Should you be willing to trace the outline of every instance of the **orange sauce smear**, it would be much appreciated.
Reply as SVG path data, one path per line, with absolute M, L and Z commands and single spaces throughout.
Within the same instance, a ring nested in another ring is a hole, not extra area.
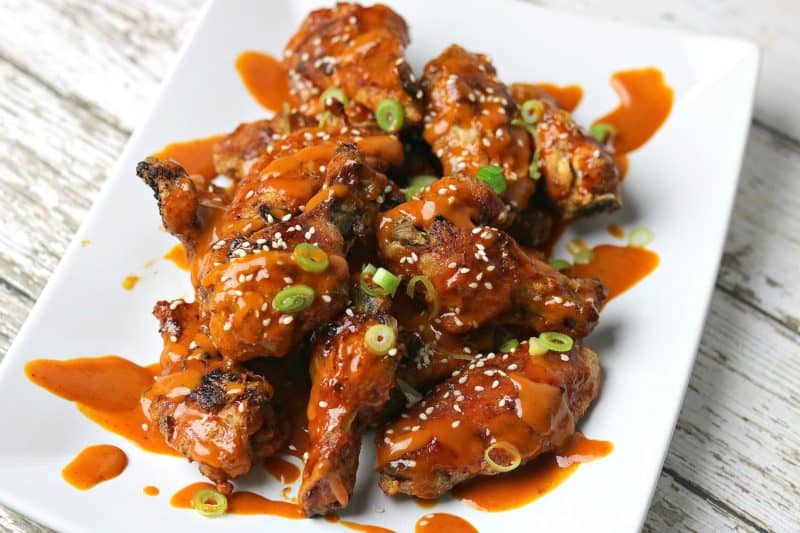
M 28 362 L 25 367 L 25 374 L 35 384 L 62 398 L 76 403 L 80 412 L 102 427 L 127 439 L 145 450 L 161 454 L 178 455 L 164 441 L 156 426 L 147 422 L 140 406 L 140 398 L 143 392 L 153 384 L 154 378 L 159 372 L 159 365 L 141 366 L 115 355 L 93 358 L 80 358 L 62 361 L 58 360 L 38 359 Z
M 641 146 L 650 139 L 663 124 L 669 115 L 673 104 L 674 92 L 665 82 L 663 74 L 659 69 L 652 67 L 615 72 L 611 77 L 611 84 L 620 99 L 620 104 L 612 111 L 596 120 L 595 123 L 601 122 L 613 125 L 617 131 L 614 141 L 615 156 L 620 167 L 621 175 L 626 175 L 628 163 L 625 155 Z
M 238 491 L 228 496 L 228 503 L 227 514 L 254 515 L 262 514 L 282 517 L 292 519 L 301 519 L 306 518 L 299 506 L 288 502 L 271 500 L 260 495 L 246 491 Z M 192 498 L 199 489 L 216 489 L 211 483 L 197 482 L 185 487 L 176 492 L 170 500 L 170 504 L 175 508 L 193 509 Z
M 274 112 L 281 111 L 284 103 L 290 100 L 289 90 L 288 71 L 279 60 L 270 55 L 255 51 L 247 51 L 242 53 L 237 57 L 235 65 L 243 83 L 254 99 L 263 107 Z
M 125 290 L 129 291 L 133 290 L 141 278 L 135 275 L 129 275 L 124 278 L 122 282 L 122 286 Z
M 145 495 L 153 497 L 153 496 L 157 496 L 160 494 L 160 490 L 157 487 L 153 486 L 147 486 L 145 487 L 144 487 L 143 491 Z
M 182 244 L 178 243 L 169 250 L 163 257 L 171 262 L 180 269 L 186 271 L 190 271 L 190 265 L 184 248 Z
M 593 258 L 589 263 L 573 265 L 569 274 L 580 277 L 593 277 L 598 278 L 608 287 L 608 299 L 606 303 L 632 287 L 655 270 L 660 261 L 659 257 L 655 252 L 642 248 L 627 246 L 620 246 L 603 244 L 593 248 Z
M 373 525 L 359 523 L 350 521 L 342 520 L 340 518 L 336 513 L 328 513 L 324 518 L 327 522 L 337 523 L 348 529 L 365 533 L 397 533 L 393 530 Z
M 282 483 L 292 483 L 298 479 L 301 473 L 299 468 L 292 463 L 276 456 L 265 458 L 264 465 L 265 470 L 277 480 Z
M 620 226 L 615 224 L 610 224 L 607 228 L 609 234 L 618 239 L 623 239 L 625 236 L 625 232 Z
M 419 507 L 426 508 L 432 508 L 436 506 L 439 500 L 432 499 L 413 498 L 415 502 Z
M 176 161 L 186 170 L 188 174 L 198 174 L 208 179 L 213 179 L 217 174 L 213 160 L 213 146 L 224 137 L 219 135 L 182 142 L 171 143 L 166 146 L 160 151 L 152 155 L 159 159 L 172 159 Z
M 541 83 L 536 83 L 535 86 L 552 97 L 557 102 L 558 106 L 567 111 L 571 112 L 575 110 L 583 98 L 583 89 L 577 85 L 560 86 L 552 83 L 543 82 Z
M 582 435 L 578 434 L 561 452 L 545 454 L 509 473 L 488 477 L 480 477 L 455 487 L 452 492 L 454 496 L 463 502 L 484 511 L 504 511 L 524 506 L 557 487 L 573 473 L 581 463 L 608 455 L 614 447 L 610 442 L 587 439 Z M 558 456 L 570 463 L 567 467 L 559 467 Z
M 415 533 L 478 533 L 478 530 L 466 520 L 458 516 L 446 513 L 433 513 L 422 516 L 415 524 Z
M 80 490 L 87 490 L 101 483 L 117 477 L 124 471 L 128 463 L 127 455 L 118 447 L 111 445 L 96 445 L 84 448 L 62 471 L 62 477 L 67 483 Z

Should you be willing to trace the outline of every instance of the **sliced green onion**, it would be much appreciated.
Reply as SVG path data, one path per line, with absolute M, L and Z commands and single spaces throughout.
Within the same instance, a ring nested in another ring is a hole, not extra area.
M 393 328 L 386 325 L 381 324 L 371 326 L 366 332 L 364 338 L 365 346 L 376 355 L 386 355 L 391 349 L 395 347 L 396 339 L 396 334 Z
M 299 284 L 293 285 L 282 290 L 275 296 L 272 303 L 274 308 L 280 312 L 293 313 L 301 311 L 311 306 L 315 297 L 314 289 L 306 285 Z
M 586 248 L 580 250 L 574 255 L 573 259 L 575 264 L 587 264 L 591 262 L 594 258 L 594 254 L 593 250 Z
M 330 263 L 327 253 L 321 249 L 316 245 L 308 243 L 298 243 L 293 250 L 293 257 L 296 263 L 305 271 L 317 273 L 325 271 L 328 267 Z
M 412 178 L 405 190 L 405 199 L 408 201 L 412 200 L 421 190 L 435 182 L 439 178 L 429 175 L 420 175 Z
M 330 99 L 338 100 L 343 106 L 346 106 L 348 102 L 348 99 L 344 92 L 341 88 L 337 87 L 330 87 L 324 91 L 320 97 L 320 102 L 323 107 L 327 107 Z
M 539 179 L 541 175 L 540 172 L 540 165 L 538 157 L 536 155 L 529 166 L 529 177 L 535 181 Z
M 330 116 L 330 111 L 326 110 L 322 113 L 322 114 L 320 119 L 318 125 L 319 128 L 323 128 L 327 122 L 327 121 Z
M 421 401 L 423 398 L 422 394 L 421 394 L 409 384 L 401 378 L 397 378 L 396 383 L 398 388 L 405 397 L 407 402 L 407 406 L 413 405 Z
M 470 362 L 475 360 L 475 356 L 473 356 L 468 354 L 464 354 L 458 353 L 460 354 L 452 354 L 452 358 L 458 360 L 470 361 Z
M 200 514 L 205 517 L 212 518 L 225 514 L 228 506 L 228 501 L 225 495 L 213 489 L 205 488 L 197 491 L 192 498 L 192 504 L 194 509 Z
M 404 110 L 400 103 L 393 99 L 383 99 L 378 105 L 375 111 L 376 119 L 378 126 L 385 131 L 390 132 L 397 132 L 402 128 L 404 121 Z
M 506 182 L 503 176 L 503 171 L 502 167 L 494 165 L 488 165 L 479 168 L 477 172 L 477 178 L 487 183 L 496 194 L 500 195 L 506 190 L 507 186 Z
M 570 336 L 557 332 L 545 332 L 540 334 L 538 341 L 543 347 L 553 351 L 562 352 L 566 352 L 573 348 L 574 342 Z
M 422 283 L 426 291 L 431 304 L 430 316 L 434 317 L 438 316 L 440 303 L 438 294 L 429 278 L 422 275 L 414 275 L 409 281 L 406 292 L 409 298 L 413 299 L 415 295 L 416 283 Z
M 383 268 L 379 268 L 373 275 L 372 279 L 373 283 L 379 286 L 388 294 L 394 296 L 402 278 L 395 275 L 389 271 Z
M 484 453 L 484 459 L 492 470 L 502 473 L 512 471 L 521 465 L 521 455 L 518 449 L 510 443 L 503 441 L 498 441 L 488 447 Z M 501 450 L 512 457 L 512 462 L 506 465 L 502 465 L 494 461 L 491 457 L 491 452 L 495 450 Z
M 532 356 L 540 356 L 545 354 L 549 351 L 548 348 L 544 347 L 541 343 L 538 338 L 534 337 L 529 338 L 529 354 Z
M 506 341 L 499 347 L 499 351 L 504 352 L 512 352 L 518 347 L 519 343 L 518 339 L 513 338 Z
M 630 246 L 644 248 L 654 240 L 654 233 L 649 228 L 643 227 L 637 227 L 630 232 L 628 236 L 628 242 Z
M 568 268 L 572 265 L 569 262 L 563 259 L 558 258 L 556 259 L 549 259 L 549 265 L 554 269 L 560 271 L 564 269 Z
M 525 123 L 532 125 L 536 124 L 542 118 L 544 111 L 544 106 L 542 102 L 534 99 L 524 101 L 520 108 L 520 116 Z
M 610 137 L 615 136 L 617 132 L 616 128 L 612 125 L 607 123 L 595 123 L 590 128 L 590 132 L 593 137 L 598 141 L 603 144 L 607 143 Z

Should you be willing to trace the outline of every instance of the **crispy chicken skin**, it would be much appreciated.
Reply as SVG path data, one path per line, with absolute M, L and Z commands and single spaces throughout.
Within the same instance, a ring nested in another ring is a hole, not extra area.
M 285 185 L 284 194 L 277 197 L 244 193 L 242 189 L 252 176 L 245 179 L 235 195 L 231 206 L 215 221 L 200 229 L 197 214 L 183 239 L 191 243 L 186 249 L 194 251 L 193 279 L 203 315 L 207 317 L 211 339 L 223 356 L 238 361 L 260 356 L 284 356 L 304 336 L 335 317 L 346 306 L 349 271 L 345 256 L 350 246 L 357 241 L 370 240 L 380 205 L 389 184 L 387 178 L 366 163 L 364 154 L 351 144 L 335 144 L 319 136 L 318 144 L 306 147 L 329 154 L 321 170 L 315 166 L 315 172 L 324 172 L 316 197 L 308 193 L 307 209 L 293 218 L 289 212 L 276 222 L 274 203 L 280 204 L 293 190 Z M 183 190 L 182 184 L 169 181 L 178 176 L 173 163 L 147 159 L 137 169 L 146 180 L 152 175 L 165 222 L 172 215 L 159 191 Z M 315 289 L 315 297 L 311 306 L 297 313 L 285 314 L 274 308 L 273 301 L 278 293 L 292 285 L 307 285 Z M 294 261 L 292 251 L 297 244 L 306 242 L 318 245 L 330 257 L 330 266 L 322 273 L 306 272 Z M 264 180 L 296 179 L 301 186 L 309 185 L 294 174 L 297 165 L 306 162 L 296 153 L 273 161 Z M 389 136 L 380 142 L 397 143 Z M 197 237 L 204 230 L 205 240 Z M 161 172 L 164 166 L 171 172 Z
M 310 447 L 298 499 L 305 513 L 310 516 L 324 514 L 346 507 L 352 494 L 358 465 L 358 459 L 365 428 L 386 404 L 395 385 L 395 374 L 403 346 L 398 346 L 388 354 L 376 355 L 365 344 L 365 334 L 370 327 L 381 324 L 397 329 L 397 322 L 389 313 L 390 299 L 365 296 L 356 285 L 353 293 L 356 303 L 321 332 L 316 341 L 310 361 L 311 391 L 307 412 Z
M 441 161 L 445 175 L 458 175 L 475 176 L 478 169 L 486 165 L 502 166 L 508 187 L 502 196 L 513 213 L 524 210 L 537 185 L 529 176 L 529 167 L 532 157 L 531 140 L 524 128 L 511 123 L 517 114 L 517 106 L 506 86 L 498 79 L 494 68 L 487 56 L 469 52 L 456 45 L 452 45 L 426 65 L 422 79 L 425 102 L 424 137 Z
M 475 196 L 463 191 L 483 184 L 469 178 L 457 183 L 444 177 L 422 192 L 422 199 L 402 204 L 383 214 L 379 231 L 379 253 L 392 272 L 403 275 L 407 279 L 416 275 L 425 275 L 435 288 L 439 302 L 439 315 L 433 320 L 445 333 L 465 333 L 480 326 L 499 325 L 524 327 L 534 331 L 557 331 L 581 339 L 593 330 L 599 317 L 599 311 L 608 291 L 598 280 L 567 277 L 524 251 L 511 237 L 496 228 L 475 224 L 481 217 L 492 216 L 489 209 L 480 209 L 484 202 L 470 203 Z
M 418 125 L 422 121 L 421 98 L 417 82 L 404 54 L 409 38 L 407 25 L 399 15 L 386 6 L 379 4 L 369 7 L 351 3 L 339 3 L 333 8 L 312 11 L 286 45 L 283 62 L 289 70 L 290 94 L 295 100 L 293 104 L 304 114 L 320 118 L 323 112 L 341 105 L 336 101 L 320 102 L 320 96 L 328 88 L 339 87 L 349 100 L 344 110 L 350 125 L 363 125 L 374 123 L 374 111 L 383 99 L 394 99 L 403 106 L 406 126 Z
M 278 114 L 272 118 L 241 124 L 232 132 L 219 141 L 213 148 L 213 156 L 215 168 L 218 174 L 227 176 L 235 180 L 241 179 L 246 175 L 254 162 L 277 141 L 281 139 L 289 132 L 302 128 L 314 126 L 317 122 L 301 114 L 294 112 Z
M 513 353 L 480 355 L 468 366 L 437 386 L 417 405 L 377 434 L 377 468 L 380 473 L 379 486 L 388 495 L 401 493 L 427 499 L 437 498 L 457 484 L 475 476 L 497 474 L 484 459 L 484 451 L 494 443 L 509 443 L 519 451 L 523 464 L 544 452 L 555 450 L 574 433 L 575 425 L 598 394 L 600 377 L 599 360 L 594 352 L 577 344 L 568 353 L 549 352 L 542 356 L 532 357 L 526 340 Z M 494 449 L 491 459 L 500 464 L 509 464 L 512 458 L 500 449 Z
M 573 120 L 570 113 L 562 109 L 550 98 L 542 95 L 541 90 L 533 86 L 524 84 L 512 84 L 511 95 L 520 104 L 529 99 L 538 99 L 543 105 L 543 115 L 533 128 L 533 137 L 539 169 L 541 173 L 544 194 L 563 222 L 567 222 L 601 212 L 614 211 L 621 206 L 619 171 L 613 159 L 604 146 L 580 128 Z
M 272 454 L 281 446 L 286 432 L 281 426 L 271 407 L 272 388 L 266 379 L 219 357 L 200 323 L 198 305 L 177 300 L 173 302 L 160 301 L 155 305 L 154 313 L 159 320 L 164 346 L 161 359 L 162 373 L 142 397 L 143 409 L 150 422 L 156 424 L 168 445 L 192 461 L 198 462 L 201 473 L 213 481 L 221 492 L 228 493 L 233 489 L 229 480 L 249 472 L 253 462 Z

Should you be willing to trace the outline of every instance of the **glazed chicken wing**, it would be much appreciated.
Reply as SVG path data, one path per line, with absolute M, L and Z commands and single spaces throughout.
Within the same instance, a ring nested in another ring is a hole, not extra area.
M 513 213 L 524 210 L 537 185 L 528 175 L 532 154 L 530 138 L 523 127 L 514 124 L 517 106 L 507 88 L 497 77 L 494 67 L 486 56 L 469 52 L 456 45 L 452 45 L 439 56 L 426 65 L 422 79 L 425 102 L 424 137 L 441 161 L 445 175 L 458 175 L 475 176 L 479 168 L 488 165 L 502 166 L 507 187 L 502 197 Z
M 380 488 L 389 495 L 400 493 L 428 499 L 439 497 L 458 483 L 479 475 L 494 475 L 498 473 L 484 457 L 488 448 L 493 462 L 502 465 L 511 464 L 515 448 L 523 464 L 542 453 L 556 449 L 574 434 L 576 424 L 599 392 L 600 366 L 596 354 L 584 346 L 576 345 L 567 353 L 549 352 L 540 356 L 531 356 L 526 340 L 513 353 L 480 355 L 467 367 L 437 386 L 417 405 L 377 435 L 377 468 L 380 473 Z
M 568 111 L 559 108 L 553 100 L 545 95 L 535 86 L 523 84 L 512 84 L 511 91 L 513 98 L 520 104 L 528 100 L 536 100 L 541 103 L 542 116 L 533 127 L 532 133 L 536 152 L 536 163 L 541 174 L 545 196 L 563 222 L 568 222 L 600 212 L 614 211 L 621 206 L 619 171 L 613 159 L 604 146 L 580 128 L 574 121 Z
M 395 373 L 403 347 L 394 346 L 386 353 L 377 353 L 367 345 L 366 334 L 375 326 L 386 326 L 397 332 L 397 322 L 388 312 L 391 301 L 387 298 L 365 296 L 357 285 L 353 293 L 356 303 L 320 333 L 312 353 L 310 368 L 312 387 L 307 411 L 310 447 L 299 492 L 299 503 L 308 516 L 331 512 L 347 506 L 355 483 L 358 459 L 365 428 L 386 403 L 395 384 Z
M 167 444 L 190 460 L 198 462 L 201 472 L 215 483 L 220 491 L 228 494 L 232 488 L 230 480 L 248 472 L 255 461 L 273 454 L 281 445 L 286 433 L 279 422 L 270 404 L 273 389 L 265 379 L 219 357 L 200 323 L 198 304 L 177 300 L 172 302 L 157 302 L 154 312 L 161 324 L 160 329 L 164 343 L 162 355 L 162 373 L 142 397 L 142 407 L 149 421 L 157 425 Z
M 339 88 L 347 99 L 344 109 L 349 124 L 362 126 L 375 123 L 375 111 L 379 103 L 386 99 L 396 100 L 403 108 L 405 126 L 413 126 L 422 122 L 421 95 L 411 68 L 404 57 L 405 48 L 409 42 L 408 29 L 404 20 L 388 7 L 380 4 L 368 7 L 350 3 L 339 3 L 333 8 L 316 10 L 310 13 L 298 31 L 289 41 L 285 49 L 284 62 L 289 71 L 290 93 L 300 112 L 320 119 L 326 110 L 336 109 L 341 103 L 333 98 L 319 99 L 326 89 Z

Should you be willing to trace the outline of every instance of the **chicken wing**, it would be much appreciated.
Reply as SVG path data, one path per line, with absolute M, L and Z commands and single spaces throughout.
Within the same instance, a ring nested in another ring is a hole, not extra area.
M 356 284 L 353 294 L 355 303 L 319 334 L 312 355 L 310 366 L 312 387 L 307 411 L 310 447 L 299 492 L 299 503 L 308 516 L 328 513 L 347 506 L 355 483 L 358 459 L 365 428 L 385 405 L 395 384 L 395 374 L 402 352 L 402 346 L 396 346 L 384 354 L 377 354 L 366 344 L 365 336 L 372 326 L 385 325 L 397 332 L 397 322 L 389 313 L 390 301 L 387 297 L 367 297 Z
M 349 124 L 362 126 L 375 123 L 375 111 L 379 103 L 387 98 L 397 101 L 403 108 L 405 126 L 418 125 L 422 119 L 420 90 L 411 68 L 405 59 L 404 52 L 409 40 L 407 24 L 397 13 L 382 4 L 366 7 L 351 3 L 339 3 L 333 8 L 312 11 L 285 47 L 284 62 L 289 71 L 290 93 L 300 112 L 320 119 L 324 112 L 340 106 L 341 102 L 332 98 L 321 101 L 320 97 L 327 88 L 339 88 L 348 100 L 343 110 L 347 116 Z
M 282 444 L 286 433 L 271 407 L 272 389 L 267 380 L 219 357 L 200 323 L 198 304 L 177 300 L 173 302 L 157 302 L 154 312 L 160 322 L 160 329 L 164 343 L 162 355 L 162 373 L 144 394 L 142 400 L 143 411 L 150 422 L 156 424 L 168 445 L 192 461 L 198 462 L 201 472 L 215 483 L 220 491 L 228 494 L 232 488 L 230 480 L 248 472 L 255 461 L 273 454 Z
M 512 462 L 513 446 L 523 464 L 542 453 L 556 449 L 574 433 L 576 424 L 599 392 L 600 366 L 596 354 L 584 346 L 576 345 L 567 353 L 549 352 L 542 356 L 532 357 L 526 340 L 513 353 L 480 355 L 467 367 L 436 387 L 417 405 L 377 435 L 377 468 L 380 473 L 379 485 L 388 496 L 400 493 L 428 499 L 438 497 L 459 483 L 478 475 L 494 475 L 498 473 L 486 459 L 487 450 L 491 453 L 490 460 L 503 466 Z
M 567 222 L 601 212 L 614 211 L 621 206 L 619 171 L 613 159 L 604 146 L 577 125 L 568 111 L 562 109 L 549 97 L 542 95 L 541 89 L 531 85 L 514 84 L 510 87 L 512 96 L 520 104 L 527 100 L 538 100 L 541 104 L 542 116 L 533 126 L 532 133 L 536 152 L 534 164 L 538 166 L 542 178 L 544 194 L 562 222 Z
M 524 128 L 514 124 L 517 106 L 507 88 L 497 77 L 495 69 L 486 55 L 471 53 L 456 45 L 452 45 L 425 66 L 422 82 L 425 101 L 424 136 L 441 161 L 445 175 L 475 176 L 480 166 L 497 165 L 502 167 L 507 186 L 502 196 L 513 214 L 524 209 L 536 187 L 536 182 L 529 177 L 529 167 L 532 155 L 531 141 Z

